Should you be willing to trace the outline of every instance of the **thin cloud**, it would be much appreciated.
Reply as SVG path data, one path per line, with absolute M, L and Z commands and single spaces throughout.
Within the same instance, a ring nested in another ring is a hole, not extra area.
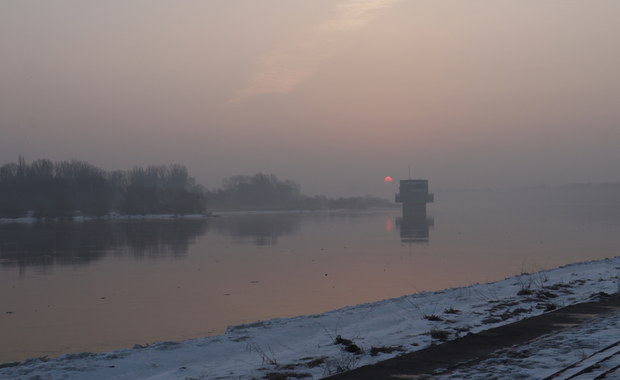
M 346 0 L 337 5 L 333 16 L 325 22 L 319 25 L 316 31 L 309 40 L 294 46 L 289 46 L 273 50 L 265 54 L 259 59 L 257 71 L 247 87 L 241 90 L 233 101 L 238 101 L 248 97 L 265 94 L 275 94 L 292 92 L 299 85 L 308 79 L 313 73 L 317 71 L 321 63 L 335 54 L 336 48 L 331 41 L 335 34 L 348 32 L 362 28 L 374 18 L 377 10 L 387 8 L 401 0 Z
M 321 31 L 330 32 L 340 32 L 353 30 L 361 28 L 373 19 L 373 12 L 390 6 L 400 0 L 350 0 L 337 5 L 337 13 L 334 18 L 323 24 L 320 28 Z

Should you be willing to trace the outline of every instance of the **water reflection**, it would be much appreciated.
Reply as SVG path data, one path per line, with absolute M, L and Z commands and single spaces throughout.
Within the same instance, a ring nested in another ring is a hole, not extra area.
M 76 223 L 69 222 L 47 223 L 36 223 L 31 225 L 13 224 L 0 226 L 0 262 L 3 267 L 19 267 L 22 274 L 28 266 L 78 265 L 99 260 L 108 254 L 121 255 L 130 255 L 136 258 L 156 258 L 165 257 L 182 258 L 186 256 L 192 240 L 206 232 L 207 224 L 205 220 L 167 220 L 163 221 L 95 221 Z
M 165 258 L 182 259 L 187 256 L 190 245 L 199 237 L 212 230 L 219 235 L 231 236 L 234 243 L 251 244 L 259 246 L 268 246 L 277 245 L 279 237 L 296 234 L 300 228 L 300 214 L 251 214 L 230 216 L 209 219 L 137 220 L 41 223 L 27 224 L 8 224 L 0 225 L 0 266 L 5 267 L 19 267 L 20 274 L 24 274 L 27 267 L 33 266 L 44 273 L 55 265 L 84 265 L 101 259 L 107 255 L 132 257 L 136 259 L 154 259 Z
M 238 243 L 251 244 L 258 246 L 272 246 L 277 244 L 280 237 L 293 235 L 299 231 L 301 222 L 301 218 L 300 214 L 287 213 L 279 214 L 264 214 L 254 214 L 242 215 L 231 217 L 222 217 L 212 222 L 219 232 L 232 236 L 234 242 Z
M 419 207 L 403 207 L 402 217 L 396 217 L 396 224 L 400 231 L 400 236 L 401 242 L 410 244 L 415 243 L 428 243 L 430 239 L 430 229 L 434 224 L 434 219 L 427 216 L 426 204 L 420 204 Z

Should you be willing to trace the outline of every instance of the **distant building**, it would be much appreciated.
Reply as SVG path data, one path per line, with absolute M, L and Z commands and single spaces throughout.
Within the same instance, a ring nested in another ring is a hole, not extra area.
M 395 201 L 398 203 L 403 203 L 403 210 L 410 205 L 425 205 L 434 201 L 434 195 L 429 192 L 428 180 L 420 179 L 411 179 L 407 180 L 400 180 L 399 193 L 395 195 Z
M 402 218 L 397 219 L 397 224 L 400 228 L 401 242 L 411 243 L 428 242 L 429 238 L 429 227 L 433 225 L 433 220 L 427 217 L 426 208 L 426 204 L 434 201 L 434 195 L 429 192 L 428 180 L 418 179 L 412 179 L 408 180 L 400 180 L 399 193 L 395 195 L 395 202 L 403 204 Z

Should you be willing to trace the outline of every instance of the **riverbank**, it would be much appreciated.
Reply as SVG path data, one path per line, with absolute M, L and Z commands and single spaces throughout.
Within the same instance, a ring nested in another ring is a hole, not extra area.
M 32 359 L 18 365 L 0 369 L 0 378 L 26 379 L 38 376 L 48 379 L 203 379 L 300 378 L 317 379 L 414 351 L 455 338 L 500 326 L 569 305 L 587 301 L 597 296 L 618 292 L 620 285 L 620 256 L 609 259 L 574 264 L 530 274 L 526 273 L 501 281 L 433 292 L 423 292 L 384 301 L 348 307 L 316 315 L 271 320 L 230 327 L 224 335 L 195 339 L 179 342 L 161 342 L 145 346 L 137 345 L 132 349 L 120 350 L 97 354 L 89 353 L 69 354 L 53 359 Z
M 217 217 L 244 215 L 262 215 L 285 214 L 318 213 L 339 213 L 354 212 L 358 213 L 371 212 L 375 212 L 379 210 L 393 210 L 399 207 L 387 208 L 378 208 L 370 207 L 362 209 L 282 209 L 250 210 L 239 209 L 221 210 L 217 210 L 199 214 L 162 214 L 128 215 L 113 213 L 99 217 L 87 216 L 75 216 L 64 218 L 47 218 L 28 216 L 13 218 L 0 218 L 0 224 L 29 224 L 47 222 L 54 222 L 65 221 L 74 222 L 97 221 L 150 220 L 190 220 L 205 219 Z
M 610 295 L 599 293 L 591 301 L 567 306 L 553 311 L 487 330 L 406 354 L 329 377 L 329 380 L 370 380 L 415 379 L 452 380 L 475 379 L 521 379 L 564 380 L 617 379 L 620 372 L 620 293 Z
M 66 218 L 39 218 L 32 216 L 27 216 L 15 218 L 0 218 L 0 224 L 4 223 L 8 224 L 12 223 L 21 224 L 28 224 L 44 222 L 56 222 L 61 221 L 80 222 L 98 220 L 108 221 L 127 220 L 164 220 L 187 219 L 203 219 L 215 216 L 211 213 L 207 213 L 205 214 L 160 214 L 138 215 L 132 215 L 110 214 L 101 217 L 81 216 L 74 216 Z

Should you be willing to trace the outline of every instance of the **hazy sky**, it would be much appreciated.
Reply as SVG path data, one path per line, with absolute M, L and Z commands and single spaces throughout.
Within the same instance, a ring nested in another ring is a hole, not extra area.
M 503 187 L 526 184 L 555 184 L 585 181 L 620 181 L 620 0 L 0 0 L 0 163 L 15 161 L 20 154 L 30 161 L 42 157 L 58 160 L 77 158 L 108 169 L 126 169 L 136 165 L 182 163 L 205 186 L 218 187 L 223 177 L 262 171 L 298 181 L 306 194 L 392 196 L 396 184 L 383 184 L 382 177 L 406 178 L 409 164 L 415 177 L 429 178 L 432 188 L 475 187 Z

